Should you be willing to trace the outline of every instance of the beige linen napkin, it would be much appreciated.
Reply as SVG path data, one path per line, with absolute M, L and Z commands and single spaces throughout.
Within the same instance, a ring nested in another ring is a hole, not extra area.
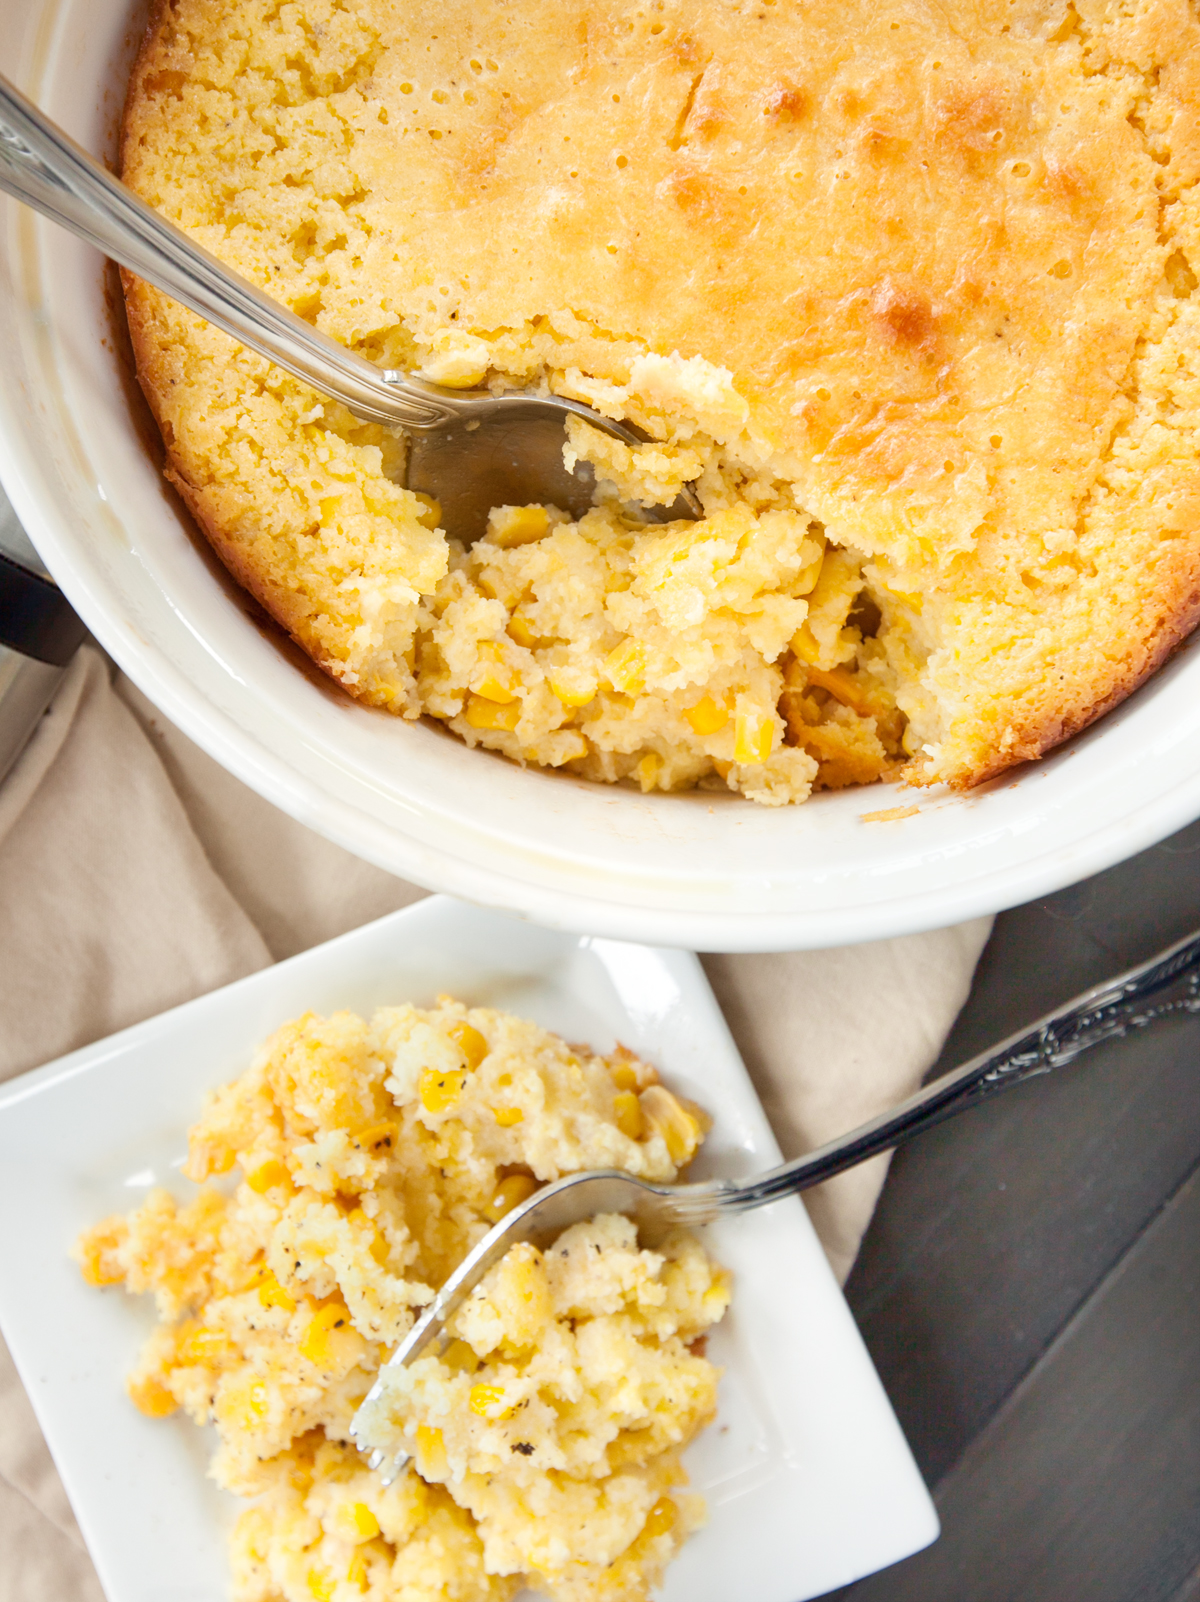
M 347 854 L 286 817 L 232 778 L 180 734 L 93 648 L 83 648 L 63 681 L 55 701 L 0 793 L 0 1074 L 5 1078 L 416 900 L 424 892 Z M 705 957 L 703 961 L 786 1155 L 797 1154 L 876 1113 L 912 1090 L 935 1057 L 967 993 L 990 920 L 837 952 Z M 0 1345 L 0 1602 L 100 1602 L 100 1589 L 24 1392 Z M 886 1172 L 886 1158 L 834 1180 L 807 1198 L 812 1216 L 839 1278 L 848 1272 Z

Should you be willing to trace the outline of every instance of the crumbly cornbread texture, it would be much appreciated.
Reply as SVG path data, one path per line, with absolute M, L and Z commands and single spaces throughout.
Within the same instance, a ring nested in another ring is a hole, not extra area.
M 132 1400 L 153 1418 L 183 1409 L 198 1423 L 214 1423 L 219 1444 L 210 1472 L 220 1485 L 254 1501 L 237 1522 L 231 1548 L 234 1602 L 507 1602 L 526 1583 L 565 1602 L 643 1602 L 703 1513 L 702 1499 L 687 1492 L 679 1452 L 714 1413 L 718 1372 L 703 1354 L 703 1338 L 729 1303 L 729 1278 L 686 1233 L 643 1251 L 629 1220 L 607 1215 L 568 1230 L 544 1254 L 525 1244 L 508 1252 L 459 1312 L 447 1352 L 393 1372 L 372 1410 L 372 1440 L 409 1453 L 413 1463 L 387 1488 L 354 1448 L 348 1426 L 387 1357 L 469 1245 L 540 1184 L 587 1167 L 616 1167 L 657 1180 L 673 1180 L 703 1139 L 705 1115 L 661 1086 L 653 1069 L 622 1049 L 601 1057 L 510 1015 L 441 999 L 436 1009 L 386 1008 L 371 1018 L 307 1015 L 277 1032 L 243 1076 L 214 1094 L 190 1134 L 187 1174 L 204 1186 L 186 1206 L 159 1189 L 136 1212 L 104 1221 L 82 1237 L 75 1251 L 88 1282 L 155 1295 L 160 1320 L 128 1381 Z
M 521 759 L 653 788 L 717 783 L 772 803 L 891 772 L 966 785 L 1044 751 L 1129 693 L 1194 624 L 1200 604 L 1200 300 L 1200 24 L 1186 0 L 955 0 L 662 0 L 608 5 L 579 0 L 174 0 L 159 12 L 133 78 L 123 149 L 127 180 L 219 255 L 333 336 L 376 360 L 455 385 L 546 385 L 648 429 L 656 443 L 635 451 L 576 426 L 570 449 L 597 465 L 602 505 L 575 526 L 545 508 L 499 509 L 488 549 L 449 549 L 431 508 L 399 487 L 403 449 L 132 280 L 127 297 L 140 370 L 168 446 L 171 476 L 232 570 L 347 690 L 408 717 L 430 710 L 467 737 Z M 619 510 L 623 497 L 663 503 L 695 478 L 708 515 L 699 524 L 636 527 Z

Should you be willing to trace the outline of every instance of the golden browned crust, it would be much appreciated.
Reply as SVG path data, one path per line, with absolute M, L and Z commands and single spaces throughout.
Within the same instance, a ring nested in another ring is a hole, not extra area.
M 1200 624 L 1200 576 L 1195 555 L 1190 557 L 1173 590 L 1163 600 L 1162 619 L 1153 635 L 1140 643 L 1133 663 L 1110 687 L 1107 694 L 1082 707 L 1056 714 L 1040 724 L 1020 729 L 1004 756 L 998 756 L 990 767 L 984 764 L 971 773 L 951 780 L 952 787 L 966 791 L 1024 763 L 1034 761 L 1083 731 L 1122 703 L 1149 679 Z M 919 771 L 907 774 L 911 783 L 926 783 Z
M 174 450 L 173 427 L 160 408 L 160 396 L 172 386 L 146 329 L 153 317 L 145 285 L 136 276 L 122 268 L 129 332 L 140 385 L 161 433 L 166 455 L 163 471 L 228 572 L 336 683 L 339 677 L 334 662 L 320 640 L 307 625 L 309 618 L 298 598 L 272 579 L 251 554 L 228 537 L 208 495 L 189 481 L 181 467 L 178 453 Z M 153 39 L 153 27 L 148 31 L 139 62 L 148 56 Z M 342 687 L 355 696 L 362 693 L 359 685 L 347 684 Z M 169 0 L 163 0 L 159 10 L 169 10 Z

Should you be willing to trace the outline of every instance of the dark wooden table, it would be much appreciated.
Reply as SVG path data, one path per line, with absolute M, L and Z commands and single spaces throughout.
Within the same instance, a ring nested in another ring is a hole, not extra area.
M 928 1551 L 835 1595 L 858 1602 L 1200 1602 L 1200 1017 L 1164 1021 L 1137 1035 L 1096 1047 L 1080 1060 L 929 1133 L 899 1153 L 847 1290 L 848 1299 L 940 1511 L 944 1534 Z M 1200 823 L 1161 845 L 1060 894 L 1001 915 L 981 962 L 972 994 L 934 1073 L 950 1068 L 1069 997 L 1200 926 Z

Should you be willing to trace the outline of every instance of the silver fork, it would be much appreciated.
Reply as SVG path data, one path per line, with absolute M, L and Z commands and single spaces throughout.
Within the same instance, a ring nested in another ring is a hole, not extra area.
M 1089 990 L 865 1124 L 802 1157 L 743 1182 L 720 1180 L 673 1185 L 651 1183 L 614 1170 L 581 1172 L 548 1185 L 509 1212 L 470 1251 L 423 1312 L 385 1367 L 408 1365 L 432 1345 L 440 1353 L 450 1341 L 445 1327 L 467 1296 L 510 1247 L 523 1241 L 545 1246 L 569 1226 L 603 1213 L 620 1213 L 636 1219 L 642 1239 L 650 1243 L 673 1228 L 693 1228 L 795 1195 L 915 1136 L 1014 1085 L 1069 1062 L 1100 1041 L 1124 1035 L 1171 1014 L 1200 1012 L 1200 934 L 1198 930 L 1140 965 Z M 387 1462 L 384 1450 L 371 1447 L 369 1414 L 382 1389 L 378 1379 L 351 1422 L 351 1433 L 389 1484 L 407 1460 L 403 1454 Z

